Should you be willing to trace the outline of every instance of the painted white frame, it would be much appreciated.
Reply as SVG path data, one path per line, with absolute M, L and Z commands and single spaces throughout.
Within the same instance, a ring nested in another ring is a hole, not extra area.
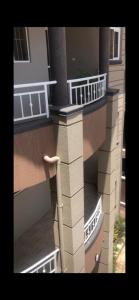
M 121 28 L 119 27 L 111 27 L 109 28 L 115 31 L 113 32 L 118 32 L 118 56 L 117 57 L 109 58 L 110 61 L 120 60 L 120 46 L 121 42 L 120 44 L 121 38 Z M 114 47 L 113 48 L 114 50 Z
M 26 60 L 15 60 L 14 58 L 14 63 L 30 63 L 31 62 L 30 55 L 29 43 L 28 32 L 27 27 L 25 27 L 26 38 L 27 46 L 28 58 L 30 59 Z

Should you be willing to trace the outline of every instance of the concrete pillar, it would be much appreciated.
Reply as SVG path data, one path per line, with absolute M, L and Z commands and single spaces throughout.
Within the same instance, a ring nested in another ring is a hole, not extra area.
M 50 52 L 51 52 L 50 58 L 51 68 L 51 80 L 57 80 L 57 84 L 53 86 L 51 90 L 52 98 L 52 104 L 56 106 L 64 106 L 68 104 L 68 100 L 67 83 L 67 67 L 66 46 L 66 42 L 65 27 L 50 27 L 48 28 L 49 36 Z
M 122 172 L 122 153 L 123 143 L 124 125 L 124 121 L 125 109 L 125 105 L 124 101 L 125 101 L 124 97 L 121 95 L 119 95 L 118 100 L 118 112 L 117 125 L 116 123 L 117 129 L 118 142 L 117 149 L 116 158 L 117 176 L 117 201 L 115 213 L 115 216 L 118 216 L 119 214 L 120 207 L 121 191 L 121 180 L 118 179 L 121 178 Z
M 107 73 L 107 80 L 106 78 L 107 85 L 108 87 L 108 73 L 109 57 L 109 27 L 100 27 L 99 30 L 99 72 L 100 74 L 105 73 Z
M 57 133 L 57 155 L 60 156 L 61 162 L 60 168 L 61 172 L 61 186 L 62 190 L 63 210 L 63 220 L 64 242 L 64 249 L 66 268 L 66 273 L 76 273 L 83 272 L 85 265 L 84 231 L 84 194 L 83 185 L 84 187 L 83 178 L 83 128 L 82 113 L 81 111 L 74 113 L 74 110 L 79 106 L 74 106 L 76 107 L 61 109 L 65 112 L 64 116 L 57 115 L 54 119 L 55 124 Z M 56 202 L 57 197 L 56 190 L 55 182 L 54 178 L 51 182 L 52 204 L 53 217 L 54 221 L 54 230 L 55 242 L 58 247 L 59 245 L 58 220 Z M 71 108 L 72 109 L 71 114 L 70 113 Z M 69 113 L 66 115 L 67 111 Z
M 100 257 L 99 266 L 98 272 L 103 273 L 112 273 L 113 269 L 113 234 L 114 228 L 115 218 L 119 213 L 120 194 L 121 174 L 121 163 L 122 159 L 121 152 L 121 140 L 120 136 L 121 132 L 118 127 L 119 123 L 119 112 L 118 97 L 118 93 L 108 96 L 107 107 L 106 133 L 106 139 L 99 152 L 98 167 L 98 190 L 101 195 L 102 193 L 102 198 L 104 217 L 104 240 Z

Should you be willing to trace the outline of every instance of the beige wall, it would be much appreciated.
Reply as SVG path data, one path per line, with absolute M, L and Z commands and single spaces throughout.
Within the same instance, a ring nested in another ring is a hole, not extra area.
M 50 189 L 49 185 L 49 181 L 47 181 L 26 189 L 14 196 L 14 238 L 15 240 L 21 235 L 35 223 L 51 208 Z
M 91 113 L 84 116 L 83 121 L 83 152 L 84 160 L 86 160 L 96 152 L 103 143 L 105 139 L 106 129 L 106 105 L 104 105 L 104 106 L 94 112 Z M 101 119 L 101 123 L 100 121 Z
M 77 78 L 83 75 L 84 77 L 98 74 L 99 62 L 99 27 L 66 27 L 66 36 L 67 58 L 68 79 Z

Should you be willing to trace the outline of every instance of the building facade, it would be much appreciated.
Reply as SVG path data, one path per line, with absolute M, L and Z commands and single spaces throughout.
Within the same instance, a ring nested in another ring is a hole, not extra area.
M 125 107 L 125 27 L 15 27 L 14 32 L 14 272 L 36 273 L 111 273 L 113 261 L 113 234 L 115 218 L 119 213 L 121 186 L 123 135 Z

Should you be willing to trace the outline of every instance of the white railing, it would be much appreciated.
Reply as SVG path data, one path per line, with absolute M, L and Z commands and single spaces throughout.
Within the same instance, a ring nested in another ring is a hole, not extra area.
M 82 78 L 78 79 L 68 80 L 67 82 L 69 86 L 69 94 L 70 104 L 85 105 L 90 104 L 88 103 L 94 102 L 100 99 L 100 98 L 104 97 L 106 90 L 106 79 L 107 73 L 95 76 Z
M 55 250 L 45 257 L 30 267 L 20 273 L 57 273 L 57 254 L 59 251 L 59 249 L 57 249 Z
M 14 95 L 14 100 L 17 96 L 17 100 L 16 104 L 14 103 L 16 109 L 18 104 L 18 110 L 17 117 L 13 117 L 15 122 L 17 121 L 35 118 L 42 116 L 46 116 L 48 119 L 49 115 L 48 96 L 48 86 L 52 85 L 57 83 L 57 81 L 49 81 L 47 82 L 32 83 L 26 84 L 22 84 L 14 85 L 14 90 L 21 90 L 21 89 L 25 92 L 15 92 Z M 32 90 L 32 88 L 35 89 L 37 88 L 37 90 Z M 29 89 L 29 91 L 25 90 Z M 37 112 L 34 111 L 37 110 Z
M 98 223 L 100 216 L 102 213 L 102 201 L 101 197 L 100 197 L 96 207 L 93 213 L 89 219 L 84 226 L 84 244 L 86 244 L 86 243 L 93 233 Z

